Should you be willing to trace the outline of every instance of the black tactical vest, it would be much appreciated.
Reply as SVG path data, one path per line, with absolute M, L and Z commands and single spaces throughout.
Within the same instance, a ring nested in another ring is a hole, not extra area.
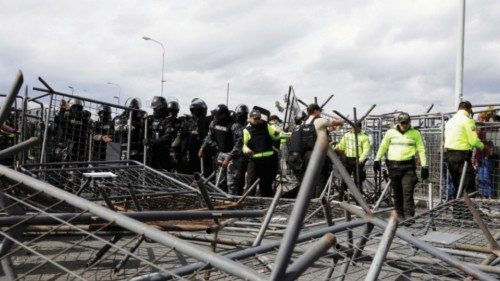
M 267 151 L 271 151 L 273 148 L 272 143 L 273 145 L 272 139 L 268 131 L 268 125 L 266 122 L 262 122 L 262 123 L 255 126 L 254 125 L 250 125 L 246 127 L 251 136 L 249 141 L 247 145 L 254 153 L 258 153 Z

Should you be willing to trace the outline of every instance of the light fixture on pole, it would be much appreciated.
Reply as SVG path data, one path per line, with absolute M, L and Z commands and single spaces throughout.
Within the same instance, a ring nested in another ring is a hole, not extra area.
M 121 89 L 120 85 L 115 83 L 109 82 L 107 82 L 107 84 L 116 86 L 118 89 L 118 96 L 114 96 L 115 99 L 116 97 L 118 104 L 119 105 L 120 105 Z
M 146 36 L 143 36 L 142 38 L 147 41 L 152 41 L 158 44 L 162 47 L 163 52 L 162 59 L 162 65 L 161 82 L 161 95 L 163 98 L 163 88 L 164 82 L 166 82 L 164 78 L 164 73 L 165 55 L 165 50 L 164 45 L 160 42 L 156 40 Z
M 71 94 L 73 97 L 74 93 L 74 87 L 70 86 L 67 87 L 70 88 L 72 90 Z

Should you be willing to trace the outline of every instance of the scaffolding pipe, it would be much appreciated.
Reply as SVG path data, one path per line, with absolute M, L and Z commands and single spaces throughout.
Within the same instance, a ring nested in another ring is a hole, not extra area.
M 328 227 L 302 234 L 297 239 L 296 243 L 300 243 L 323 236 L 327 233 L 331 233 L 333 234 L 358 227 L 366 224 L 368 220 L 362 219 L 357 220 Z M 257 255 L 266 253 L 275 249 L 281 244 L 281 241 L 274 241 L 262 245 L 241 250 L 241 251 L 230 253 L 224 257 L 236 260 L 242 260 Z M 180 276 L 192 273 L 202 268 L 206 267 L 206 263 L 198 262 L 186 266 L 171 270 L 172 274 L 178 275 Z M 166 275 L 165 273 L 153 273 L 136 277 L 130 280 L 137 281 L 153 281 L 168 280 L 172 278 L 173 276 Z
M 295 280 L 321 257 L 327 252 L 329 248 L 333 247 L 336 243 L 336 239 L 334 235 L 330 233 L 326 233 L 320 240 L 315 243 L 302 255 L 292 264 L 287 268 L 285 280 L 290 281 Z
M 296 240 L 300 232 L 307 210 L 310 200 L 314 193 L 315 184 L 321 172 L 324 162 L 327 150 L 329 146 L 327 137 L 325 129 L 317 130 L 317 139 L 309 161 L 302 181 L 299 190 L 294 207 L 290 215 L 288 224 L 275 260 L 275 266 L 270 278 L 271 281 L 283 280 L 286 272 L 286 268 L 291 258 Z
M 364 199 L 363 195 L 362 195 L 343 165 L 341 161 L 335 153 L 332 147 L 328 147 L 328 156 L 337 170 L 348 187 L 352 195 L 356 201 L 362 208 L 366 213 L 371 214 L 372 212 Z
M 165 232 L 116 212 L 113 211 L 58 188 L 52 185 L 30 177 L 1 165 L 0 166 L 0 175 L 9 179 L 15 182 L 19 182 L 28 187 L 40 192 L 45 193 L 57 199 L 62 200 L 75 207 L 83 210 L 87 210 L 95 215 L 135 233 L 142 233 L 145 237 L 157 242 L 168 247 L 173 247 L 180 252 L 186 255 L 203 262 L 208 263 L 224 272 L 246 280 L 265 280 L 262 275 L 226 257 L 213 253 L 202 250 L 197 246 L 175 237 Z
M 0 125 L 4 124 L 4 123 L 8 118 L 11 112 L 11 109 L 12 105 L 16 99 L 19 92 L 22 86 L 24 80 L 22 71 L 18 70 L 15 78 L 11 88 L 6 96 L 6 98 L 3 104 L 0 108 Z
M 252 245 L 253 247 L 258 246 L 260 245 L 267 229 L 278 204 L 280 198 L 282 193 L 283 188 L 282 185 L 279 185 L 274 197 L 267 211 L 264 219 L 262 223 L 259 231 Z
M 396 231 L 398 226 L 398 221 L 397 223 L 398 217 L 396 211 L 392 211 L 390 219 L 384 232 L 377 251 L 374 257 L 368 272 L 366 276 L 365 281 L 373 281 L 378 280 L 378 277 L 391 245 Z
M 493 281 L 497 279 L 479 270 L 475 267 L 465 264 L 461 261 L 449 255 L 429 244 L 421 240 L 416 238 L 410 233 L 404 230 L 400 229 L 396 231 L 396 236 L 406 242 L 411 244 L 415 247 L 420 249 L 435 257 L 460 270 L 472 276 L 477 279 L 487 281 Z M 387 222 L 379 218 L 369 215 L 365 213 L 361 210 L 351 205 L 344 202 L 340 202 L 339 206 L 358 216 L 366 219 L 373 224 L 378 227 L 384 229 L 387 227 Z
M 39 141 L 38 137 L 31 137 L 30 139 L 9 147 L 0 151 L 0 160 L 6 158 L 24 151 L 28 149 L 39 142 Z

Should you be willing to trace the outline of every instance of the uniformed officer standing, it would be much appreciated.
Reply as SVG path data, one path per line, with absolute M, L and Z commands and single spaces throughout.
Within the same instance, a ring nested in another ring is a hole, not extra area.
M 380 162 L 383 156 L 386 156 L 386 160 L 392 184 L 394 204 L 396 211 L 401 219 L 412 217 L 415 215 L 414 192 L 414 188 L 418 180 L 416 174 L 416 161 L 415 157 L 417 153 L 421 164 L 421 179 L 426 180 L 429 175 L 427 165 L 425 146 L 419 131 L 411 127 L 411 123 L 410 116 L 406 113 L 400 113 L 397 118 L 397 125 L 393 128 L 387 131 L 381 143 L 374 162 L 374 171 L 381 172 L 381 166 Z
M 361 122 L 357 122 L 353 128 L 341 138 L 340 142 L 336 145 L 335 150 L 344 154 L 345 156 L 345 167 L 350 176 L 354 174 L 354 180 L 359 189 L 362 191 L 362 186 L 363 182 L 366 178 L 366 174 L 364 166 L 369 155 L 371 148 L 368 135 L 362 131 L 362 126 Z M 342 181 L 342 184 L 339 196 L 340 200 L 343 200 L 347 187 L 346 183 Z M 358 158 L 359 184 L 357 181 L 358 176 L 356 174 L 356 158 Z M 356 145 L 356 136 L 358 145 Z M 358 148 L 356 153 L 356 146 Z
M 60 111 L 60 115 L 55 122 L 58 126 L 57 130 L 57 134 L 59 141 L 59 145 L 62 149 L 58 151 L 62 154 L 59 156 L 62 161 L 88 161 L 88 144 L 87 142 L 89 134 L 91 122 L 91 113 L 83 108 L 83 101 L 77 98 L 72 98 L 69 102 L 70 105 L 67 111 Z
M 198 154 L 200 158 L 204 156 L 204 149 L 211 143 L 216 143 L 218 151 L 217 159 L 218 169 L 217 174 L 220 175 L 218 182 L 222 182 L 225 177 L 226 183 L 221 187 L 227 190 L 230 194 L 237 195 L 241 194 L 243 190 L 238 190 L 238 182 L 243 175 L 241 173 L 241 165 L 242 133 L 242 128 L 240 124 L 232 119 L 226 105 L 220 104 L 211 112 L 214 118 L 209 127 L 209 132 L 202 145 Z
M 141 106 L 141 101 L 137 98 L 130 98 L 126 101 L 125 106 L 130 109 L 124 111 L 122 114 L 116 116 L 113 120 L 114 141 L 121 144 L 121 159 L 123 160 L 127 159 L 127 149 L 129 126 L 131 131 L 131 137 L 130 152 L 129 159 L 141 162 L 143 161 L 143 153 L 144 125 L 143 114 L 140 110 Z M 129 124 L 129 119 L 131 113 L 131 124 Z
M 250 114 L 249 123 L 243 131 L 243 153 L 249 157 L 249 160 L 247 168 L 247 178 L 248 186 L 251 186 L 256 179 L 260 179 L 259 185 L 261 194 L 264 197 L 272 197 L 274 194 L 272 187 L 273 182 L 278 172 L 278 154 L 273 145 L 273 141 L 279 141 L 279 131 L 275 130 L 275 127 L 265 121 L 261 120 L 261 113 L 257 110 L 254 109 Z
M 100 105 L 97 109 L 99 119 L 93 124 L 93 128 L 92 141 L 93 142 L 92 149 L 92 159 L 95 161 L 102 161 L 106 160 L 106 155 L 107 143 L 111 142 L 113 138 L 111 111 L 111 108 L 107 105 Z
M 477 136 L 475 121 L 471 117 L 472 111 L 472 107 L 471 103 L 467 101 L 459 102 L 458 112 L 445 124 L 445 144 L 447 163 L 448 168 L 456 193 L 459 186 L 464 163 L 467 163 L 467 168 L 464 181 L 464 190 L 468 193 L 472 192 L 476 190 L 474 171 L 471 162 L 472 152 L 473 148 L 483 149 L 488 150 Z
M 187 127 L 188 127 L 187 143 L 188 159 L 188 173 L 191 174 L 195 172 L 201 172 L 201 164 L 200 157 L 198 157 L 198 152 L 202 144 L 208 133 L 210 123 L 212 118 L 207 115 L 207 105 L 201 98 L 196 98 L 191 101 L 190 107 L 191 117 L 188 121 Z M 203 163 L 203 171 L 205 176 L 210 175 L 213 171 L 213 150 L 207 147 L 205 150 L 205 155 Z

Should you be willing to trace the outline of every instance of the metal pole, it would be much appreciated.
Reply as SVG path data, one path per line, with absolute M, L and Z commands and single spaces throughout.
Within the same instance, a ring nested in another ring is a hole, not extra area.
M 433 195 L 433 187 L 432 183 L 429 183 L 428 188 L 428 198 L 429 202 L 428 206 L 429 210 L 432 210 L 434 208 Z
M 229 81 L 227 84 L 226 102 L 226 106 L 230 106 L 228 105 L 229 97 Z
M 147 139 L 148 137 L 148 123 L 149 119 L 147 118 L 145 119 L 144 134 L 144 139 Z M 143 164 L 146 165 L 147 165 L 147 147 L 148 146 L 144 145 L 143 150 Z
M 313 245 L 291 265 L 289 267 L 286 272 L 286 276 L 285 280 L 295 280 L 313 264 L 318 259 L 322 256 L 327 252 L 329 248 L 333 247 L 336 243 L 336 239 L 334 235 L 330 233 L 327 233 L 318 241 Z
M 253 247 L 258 246 L 260 245 L 264 236 L 268 226 L 272 218 L 272 216 L 277 206 L 283 190 L 282 185 L 280 185 L 276 191 L 275 195 L 269 207 L 265 217 L 261 225 L 261 227 L 252 245 Z
M 378 210 L 379 206 L 384 198 L 388 195 L 387 194 L 391 188 L 391 184 L 390 186 L 391 180 L 389 179 L 386 185 L 386 186 L 383 191 L 376 203 L 372 210 L 373 211 L 374 211 Z
M 334 166 L 338 171 L 344 181 L 347 185 L 351 192 L 351 194 L 359 205 L 363 208 L 364 211 L 371 214 L 371 211 L 367 204 L 362 195 L 349 175 L 346 170 L 342 163 L 331 147 L 328 147 L 328 151 L 327 153 Z
M 22 86 L 24 80 L 22 72 L 18 70 L 13 84 L 10 90 L 6 96 L 6 98 L 3 104 L 0 109 L 0 125 L 4 123 L 8 118 L 11 112 L 11 108 Z
M 327 198 L 326 197 L 322 197 L 321 199 L 321 203 L 323 208 L 323 210 L 325 217 L 326 222 L 328 226 L 332 226 L 334 224 L 333 221 L 331 213 L 331 208 Z
M 0 160 L 6 158 L 10 156 L 26 150 L 38 143 L 39 139 L 36 137 L 31 137 L 31 138 L 23 142 L 17 144 L 13 146 L 7 148 L 0 151 Z
M 162 54 L 162 67 L 161 84 L 161 95 L 163 98 L 164 84 L 166 82 L 164 78 L 164 73 L 165 57 L 165 49 L 162 43 L 159 44 L 162 46 L 163 53 Z
M 398 222 L 397 221 L 398 217 L 396 212 L 392 210 L 392 213 L 386 228 L 384 232 L 377 251 L 373 259 L 370 267 L 365 279 L 365 281 L 374 281 L 378 279 L 379 274 L 381 270 L 387 254 L 389 250 L 396 231 L 398 226 Z
M 327 233 L 331 233 L 333 234 L 344 231 L 347 229 L 352 229 L 363 225 L 368 222 L 364 219 L 359 219 L 348 223 L 333 225 L 335 226 L 328 227 L 302 234 L 298 238 L 296 242 L 300 243 L 320 237 Z M 273 250 L 280 245 L 281 241 L 274 241 L 262 245 L 241 250 L 236 252 L 230 253 L 224 257 L 237 260 L 242 260 L 259 254 L 263 254 Z M 171 273 L 178 275 L 184 275 L 189 274 L 198 270 L 201 268 L 206 266 L 206 263 L 199 262 L 172 270 Z M 152 281 L 167 280 L 172 278 L 172 276 L 161 273 L 153 273 L 131 279 L 135 281 L 143 281 L 148 280 Z
M 129 117 L 127 123 L 128 136 L 127 137 L 127 156 L 126 160 L 130 160 L 131 143 L 131 139 L 132 123 L 132 117 L 133 111 L 129 111 Z
M 174 248 L 178 251 L 186 255 L 211 265 L 225 272 L 242 279 L 247 280 L 264 280 L 264 277 L 258 273 L 226 257 L 210 252 L 202 250 L 197 246 L 175 237 L 165 232 L 136 220 L 127 217 L 121 214 L 99 205 L 84 199 L 78 196 L 60 189 L 50 184 L 41 181 L 8 168 L 0 164 L 0 175 L 9 179 L 15 182 L 21 182 L 23 185 L 61 200 L 81 210 L 86 210 L 107 221 L 113 222 L 117 225 L 135 233 L 142 233 L 145 237 L 163 245 Z
M 465 180 L 465 178 L 468 166 L 468 162 L 464 162 L 464 166 L 463 167 L 462 172 L 458 189 L 456 196 L 457 200 L 460 197 L 462 192 L 463 192 L 463 188 Z
M 443 195 L 444 179 L 445 175 L 444 166 L 444 131 L 445 127 L 444 118 L 444 114 L 441 114 L 441 124 L 440 149 L 440 164 L 439 171 L 440 169 L 439 175 L 440 173 L 439 184 L 439 199 L 440 197 L 439 203 L 441 203 L 443 198 L 442 193 Z
M 429 244 L 421 240 L 416 238 L 410 233 L 404 230 L 400 229 L 395 231 L 395 234 L 397 237 L 419 249 L 426 252 L 431 255 L 464 272 L 480 280 L 485 280 L 492 281 L 497 279 L 488 275 L 474 267 L 463 263 L 463 262 L 449 255 Z M 340 202 L 339 206 L 358 216 L 367 219 L 371 223 L 377 226 L 377 227 L 385 229 L 387 226 L 387 222 L 379 218 L 370 215 L 365 213 L 361 210 L 352 205 L 348 204 L 344 202 Z
M 310 200 L 314 193 L 315 183 L 321 172 L 324 162 L 326 154 L 325 153 L 329 146 L 325 130 L 322 129 L 317 131 L 317 139 L 304 175 L 295 204 L 289 218 L 289 222 L 287 225 L 287 230 L 284 235 L 275 261 L 275 267 L 270 279 L 272 281 L 282 280 L 285 275 L 287 266 L 290 260 L 296 240 L 300 231 L 307 209 Z
M 355 183 L 357 186 L 360 192 L 362 193 L 362 187 L 360 181 L 359 161 L 359 152 L 358 134 L 356 131 L 355 127 L 353 127 L 354 132 L 355 144 L 355 176 L 356 180 Z M 354 124 L 356 125 L 357 121 L 357 112 L 355 106 L 353 109 Z
M 458 32 L 458 46 L 456 60 L 455 88 L 455 109 L 458 108 L 458 104 L 462 101 L 463 97 L 463 78 L 464 56 L 464 48 L 465 26 L 465 20 L 466 0 L 460 0 L 460 8 Z
M 42 148 L 40 156 L 40 163 L 44 163 L 45 161 L 46 148 L 48 136 L 48 130 L 50 118 L 50 114 L 52 106 L 53 100 L 53 93 L 51 93 L 50 96 L 48 111 L 45 119 L 44 128 L 44 132 L 42 144 Z

